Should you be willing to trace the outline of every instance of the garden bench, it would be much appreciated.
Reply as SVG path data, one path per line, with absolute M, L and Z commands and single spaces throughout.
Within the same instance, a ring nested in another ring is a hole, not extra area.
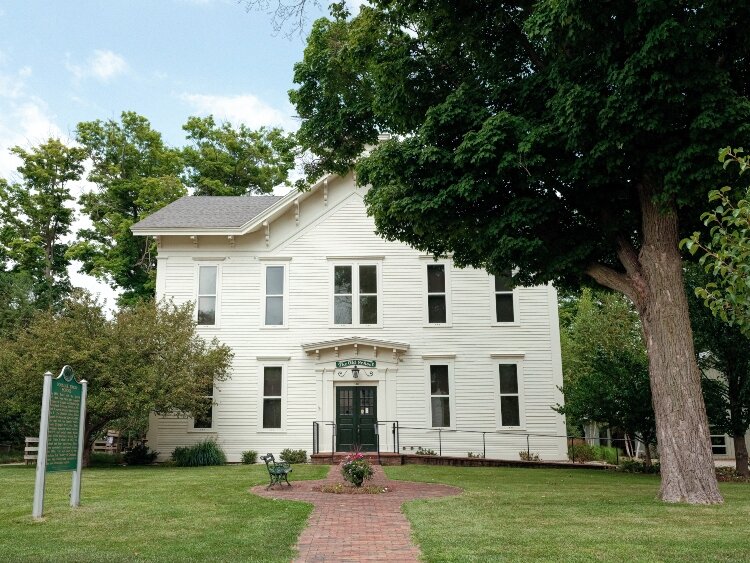
M 291 485 L 288 480 L 288 475 L 292 470 L 290 464 L 285 462 L 276 462 L 273 453 L 269 453 L 265 456 L 261 456 L 261 460 L 265 462 L 270 478 L 270 483 L 267 487 L 267 490 L 275 484 L 281 484 L 282 480 L 286 482 L 291 488 Z

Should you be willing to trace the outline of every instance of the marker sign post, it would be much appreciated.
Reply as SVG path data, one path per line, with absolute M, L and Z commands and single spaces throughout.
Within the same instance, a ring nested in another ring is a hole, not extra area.
M 50 372 L 44 373 L 44 381 L 35 487 L 32 516 L 36 519 L 42 518 L 43 512 L 46 472 L 73 471 L 70 503 L 72 507 L 80 506 L 80 491 L 87 390 L 86 380 L 76 381 L 71 366 L 64 366 L 59 376 L 53 380 Z

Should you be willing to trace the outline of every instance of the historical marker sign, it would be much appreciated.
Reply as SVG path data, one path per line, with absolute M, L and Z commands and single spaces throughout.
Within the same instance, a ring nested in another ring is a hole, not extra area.
M 376 361 L 372 360 L 356 359 L 347 359 L 349 360 L 337 361 L 336 364 L 336 368 L 342 368 L 351 367 L 355 365 L 360 366 L 372 368 L 376 368 Z
M 51 387 L 46 468 L 47 472 L 68 471 L 76 470 L 77 466 L 80 416 L 83 384 L 77 382 L 73 376 L 73 370 L 66 365 L 59 377 L 51 381 Z
M 50 372 L 44 373 L 44 381 L 40 425 L 39 444 L 32 515 L 36 519 L 42 518 L 43 512 L 46 472 L 65 471 L 73 471 L 70 499 L 71 506 L 76 507 L 80 505 L 80 491 L 82 467 L 83 439 L 86 409 L 87 381 L 76 381 L 71 366 L 64 366 L 59 377 L 53 380 Z

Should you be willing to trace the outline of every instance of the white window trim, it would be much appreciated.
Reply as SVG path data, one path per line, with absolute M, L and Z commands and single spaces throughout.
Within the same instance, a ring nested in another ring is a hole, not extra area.
M 519 294 L 518 287 L 514 287 L 512 291 L 513 302 L 514 320 L 513 322 L 498 322 L 497 317 L 495 296 L 497 292 L 495 290 L 495 275 L 488 275 L 488 284 L 490 295 L 490 325 L 498 327 L 520 326 Z M 510 292 L 499 292 L 502 293 L 512 293 Z
M 353 260 L 329 260 L 329 287 L 328 291 L 329 299 L 329 328 L 383 328 L 383 296 L 382 273 L 382 261 L 371 259 L 355 259 Z M 363 324 L 359 323 L 360 316 L 359 297 L 359 266 L 375 266 L 377 279 L 377 308 L 378 322 L 375 324 Z M 334 295 L 335 285 L 334 270 L 338 266 L 350 266 L 352 270 L 352 324 L 335 324 Z
M 523 357 L 517 355 L 511 356 L 493 355 L 493 371 L 495 398 L 496 428 L 498 431 L 519 430 L 526 430 L 525 396 L 524 373 L 524 361 Z M 518 391 L 519 409 L 519 426 L 503 426 L 500 400 L 503 395 L 500 391 L 499 365 L 514 364 L 517 366 Z
M 258 390 L 257 413 L 257 433 L 266 433 L 275 434 L 286 433 L 287 429 L 286 422 L 287 397 L 288 362 L 285 360 L 278 360 L 270 359 L 258 362 Z M 281 410 L 281 428 L 263 428 L 263 410 L 264 390 L 264 369 L 267 367 L 281 367 L 282 371 Z
M 261 281 L 261 298 L 262 302 L 261 307 L 260 328 L 264 330 L 273 330 L 288 329 L 289 303 L 289 261 L 285 260 L 271 261 L 262 264 Z M 266 311 L 266 281 L 267 269 L 270 267 L 284 267 L 283 285 L 284 284 L 282 297 L 283 301 L 283 323 L 280 325 L 265 325 Z
M 221 314 L 221 308 L 222 266 L 220 262 L 212 260 L 210 261 L 204 261 L 196 262 L 194 269 L 194 308 L 193 317 L 197 324 L 199 302 L 200 268 L 208 266 L 211 267 L 216 267 L 216 302 L 215 321 L 213 325 L 206 325 L 196 324 L 197 328 L 201 330 L 214 330 L 220 328 Z
M 456 426 L 456 404 L 455 399 L 456 393 L 455 386 L 454 359 L 453 355 L 439 357 L 441 356 L 432 355 L 429 359 L 424 361 L 424 366 L 426 397 L 426 427 L 429 431 L 448 430 L 455 430 Z M 449 393 L 450 425 L 446 427 L 432 427 L 432 407 L 431 400 L 432 396 L 431 389 L 431 378 L 430 367 L 433 365 L 448 365 Z
M 215 400 L 216 392 L 215 384 L 212 388 L 212 394 L 209 396 L 204 396 L 206 399 L 210 397 L 212 401 L 211 424 L 210 428 L 195 428 L 195 420 L 191 415 L 189 418 L 189 422 L 188 433 L 216 433 L 216 408 L 217 404 Z M 201 325 L 204 326 L 213 326 L 211 325 Z
M 452 262 L 448 260 L 427 261 L 423 266 L 422 270 L 423 304 L 423 313 L 424 327 L 452 327 L 452 302 L 451 293 L 452 295 L 451 272 Z M 446 321 L 445 323 L 429 323 L 428 288 L 428 266 L 443 265 L 445 276 Z

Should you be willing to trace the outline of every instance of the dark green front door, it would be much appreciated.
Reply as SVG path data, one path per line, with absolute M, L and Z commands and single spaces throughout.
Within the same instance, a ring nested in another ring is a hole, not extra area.
M 349 451 L 358 445 L 361 451 L 376 451 L 376 437 L 375 424 L 377 420 L 377 403 L 376 394 L 377 388 L 373 386 L 349 386 L 345 387 L 336 387 L 336 407 L 337 451 Z

